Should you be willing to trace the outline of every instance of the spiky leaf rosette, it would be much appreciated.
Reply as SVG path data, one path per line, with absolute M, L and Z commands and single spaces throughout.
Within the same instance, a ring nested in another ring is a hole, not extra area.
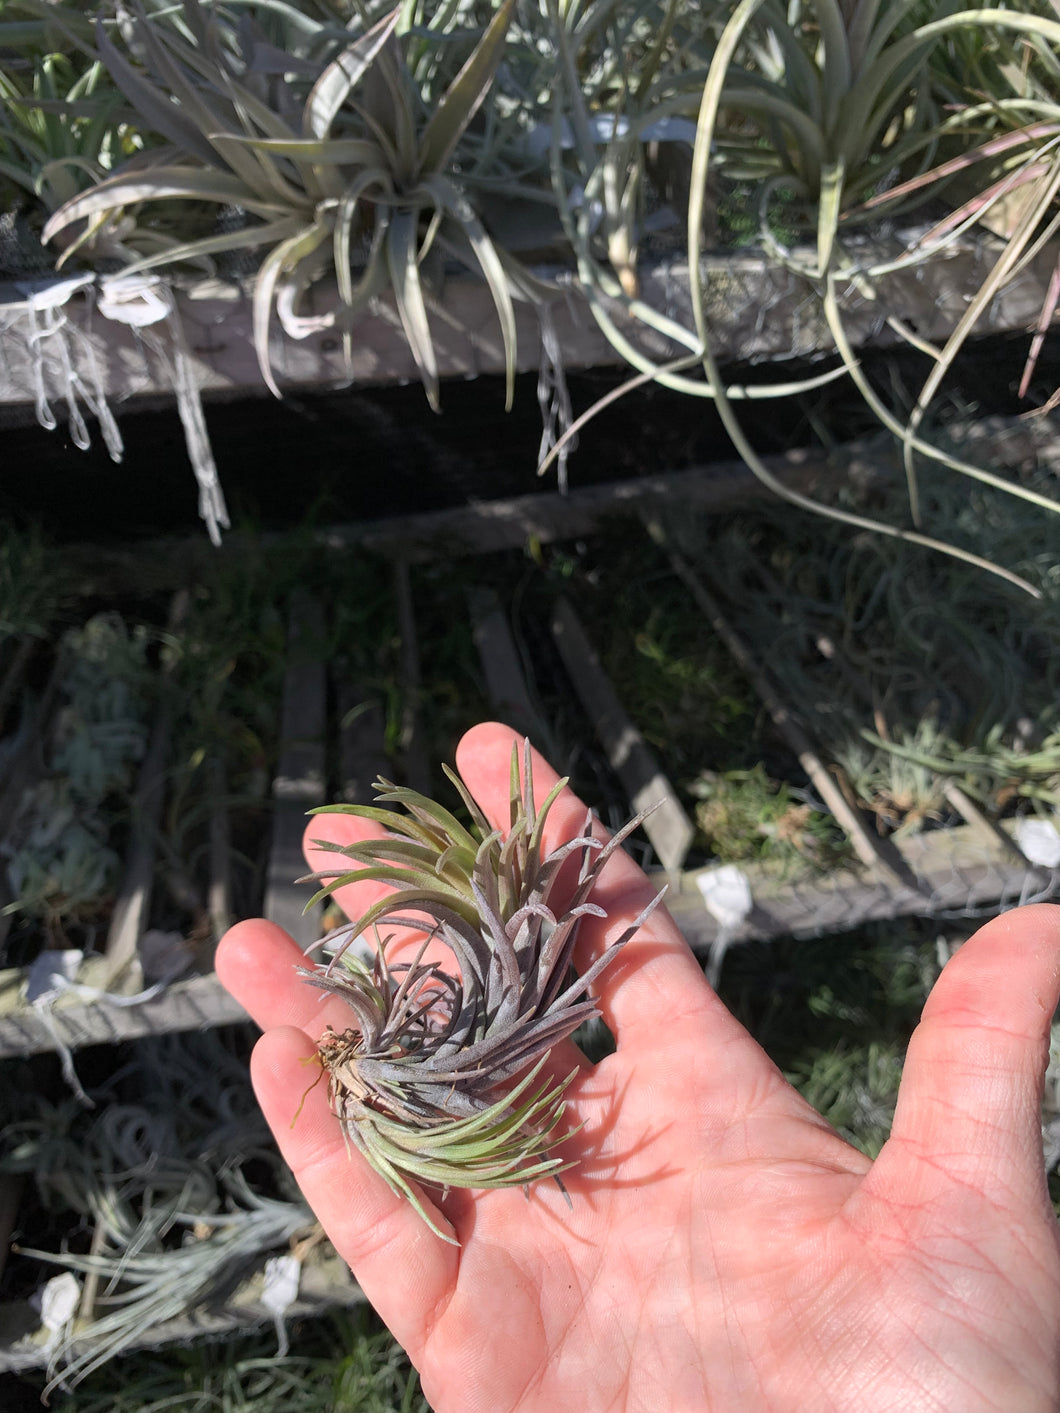
M 658 896 L 581 976 L 574 974 L 572 959 L 581 917 L 606 915 L 589 897 L 607 861 L 645 816 L 641 813 L 605 843 L 593 838 L 589 813 L 580 834 L 544 852 L 544 821 L 567 780 L 561 780 L 536 809 L 528 741 L 520 774 L 518 749 L 512 753 L 509 830 L 493 830 L 457 774 L 445 768 L 472 818 L 468 829 L 446 808 L 409 789 L 379 780 L 376 806 L 334 805 L 315 812 L 349 813 L 385 826 L 387 836 L 345 845 L 316 842 L 354 862 L 311 875 L 324 884 L 312 903 L 351 883 L 385 880 L 394 890 L 315 945 L 333 948 L 331 961 L 300 969 L 307 982 L 344 999 L 352 1013 L 350 1027 L 340 1034 L 328 1026 L 319 1047 L 334 1109 L 348 1138 L 396 1191 L 406 1196 L 435 1231 L 409 1180 L 454 1187 L 487 1188 L 526 1184 L 569 1166 L 551 1151 L 570 1132 L 562 1125 L 568 1077 L 558 1079 L 544 1067 L 549 1050 L 598 1013 L 590 988 L 658 904 Z M 388 961 L 393 936 L 379 932 L 384 921 L 423 941 L 410 960 Z M 562 911 L 551 904 L 562 866 L 572 856 L 580 856 L 577 879 Z M 349 950 L 355 939 L 369 930 L 377 939 L 371 968 Z M 453 955 L 452 969 L 426 957 L 439 942 Z

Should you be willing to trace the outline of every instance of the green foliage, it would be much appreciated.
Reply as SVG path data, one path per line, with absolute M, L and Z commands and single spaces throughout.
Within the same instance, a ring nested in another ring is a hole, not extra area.
M 64 634 L 58 649 L 62 700 L 51 735 L 47 775 L 22 793 L 11 837 L 20 840 L 7 859 L 7 873 L 14 900 L 5 910 L 40 918 L 54 940 L 62 938 L 65 928 L 101 917 L 120 872 L 120 859 L 109 842 L 113 825 L 127 807 L 138 763 L 146 746 L 149 693 L 146 655 L 148 641 L 145 629 L 129 628 L 117 614 L 102 613 Z
M 40 58 L 26 74 L 13 66 L 0 73 L 0 173 L 38 199 L 50 213 L 98 180 L 132 153 L 135 140 L 125 118 L 121 96 L 105 83 L 102 64 L 85 65 L 63 53 L 50 53 Z
M 428 754 L 432 760 L 451 758 L 461 735 L 478 721 L 488 719 L 494 710 L 487 696 L 480 657 L 474 641 L 469 620 L 468 593 L 474 586 L 489 581 L 491 567 L 477 556 L 462 563 L 440 562 L 416 567 L 410 576 L 421 661 L 419 715 Z M 437 782 L 440 787 L 444 783 L 439 774 Z
M 720 522 L 681 515 L 668 517 L 668 532 L 722 599 L 734 626 L 766 664 L 781 693 L 884 828 L 913 830 L 950 815 L 943 788 L 951 780 L 994 815 L 1060 802 L 1060 667 L 1051 646 L 1060 630 L 1060 583 L 1048 525 L 1030 505 L 979 487 L 969 493 L 940 483 L 931 487 L 930 508 L 954 543 L 976 543 L 1019 567 L 1042 595 L 1037 605 L 999 590 L 983 576 L 956 562 L 941 564 L 914 547 L 847 534 L 765 504 Z M 889 508 L 901 493 L 894 485 L 862 493 Z M 1024 473 L 1030 486 L 1047 482 L 1045 471 Z
M 9 527 L 0 527 L 0 663 L 5 643 L 26 634 L 36 638 L 45 638 L 69 590 L 61 554 L 51 547 L 38 531 L 17 532 Z
M 430 1413 L 407 1357 L 367 1306 L 348 1312 L 335 1312 L 322 1319 L 292 1324 L 290 1354 L 278 1357 L 274 1333 L 251 1333 L 222 1341 L 203 1339 L 157 1352 L 131 1352 L 84 1382 L 75 1395 L 76 1413 Z M 36 1382 L 24 1375 L 27 1385 Z
M 178 629 L 166 636 L 162 654 L 169 673 L 167 689 L 173 703 L 173 741 L 160 843 L 172 871 L 180 873 L 204 907 L 211 883 L 210 822 L 218 813 L 224 817 L 236 912 L 243 912 L 257 906 L 257 838 L 269 809 L 269 789 L 277 758 L 286 645 L 285 599 L 305 561 L 296 545 L 285 556 L 264 553 L 248 533 L 238 552 L 215 562 L 191 590 L 188 612 Z M 211 918 L 215 930 L 225 924 L 223 918 Z
M 945 954 L 935 928 L 925 922 L 894 920 L 830 938 L 786 939 L 731 948 L 727 955 L 718 993 L 805 1097 L 854 1145 L 874 1157 L 888 1136 L 906 1047 Z
M 540 556 L 545 573 L 534 587 L 533 603 L 543 616 L 556 589 L 573 596 L 580 617 L 610 679 L 617 684 L 622 704 L 648 743 L 658 752 L 675 784 L 685 789 L 707 763 L 722 769 L 753 766 L 760 746 L 749 744 L 759 726 L 760 703 L 728 653 L 688 597 L 661 554 L 638 527 L 629 531 L 614 525 L 605 534 L 587 541 L 574 553 L 559 545 Z
M 691 794 L 698 799 L 695 818 L 710 853 L 720 860 L 738 862 L 755 858 L 774 860 L 787 869 L 809 868 L 820 870 L 836 866 L 850 856 L 850 846 L 831 817 L 797 797 L 789 786 L 769 779 L 761 762 L 747 770 L 702 773 L 691 787 Z

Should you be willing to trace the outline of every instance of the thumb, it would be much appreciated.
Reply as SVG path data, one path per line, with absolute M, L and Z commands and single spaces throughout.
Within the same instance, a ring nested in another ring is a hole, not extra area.
M 949 960 L 928 999 L 909 1046 L 891 1136 L 869 1180 L 886 1183 L 891 1162 L 913 1163 L 919 1171 L 922 1200 L 957 1182 L 1004 1202 L 1047 1202 L 1041 1131 L 1041 1091 L 1048 1057 L 1051 1020 L 1060 998 L 1060 905 L 1035 905 L 1007 912 L 984 926 Z

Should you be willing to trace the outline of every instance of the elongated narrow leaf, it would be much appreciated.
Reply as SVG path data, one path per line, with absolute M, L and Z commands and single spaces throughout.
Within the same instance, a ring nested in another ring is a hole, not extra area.
M 343 165 L 380 166 L 380 149 L 372 142 L 363 139 L 345 138 L 298 138 L 288 139 L 241 136 L 227 138 L 261 152 L 290 158 L 312 165 Z
M 391 286 L 400 320 L 417 366 L 430 404 L 434 411 L 439 411 L 439 378 L 436 359 L 419 272 L 418 255 L 417 211 L 396 211 L 392 217 L 387 237 L 386 253 Z
M 480 42 L 435 109 L 420 139 L 418 159 L 419 174 L 424 175 L 443 171 L 459 140 L 488 92 L 503 53 L 508 29 L 514 10 L 515 0 L 505 0 L 490 22 Z
M 215 140 L 215 134 L 230 130 L 224 113 L 209 103 L 171 56 L 152 24 L 144 18 L 136 23 L 136 37 L 144 49 L 146 59 L 154 68 L 160 80 L 177 100 L 186 119 L 194 124 L 213 150 L 211 165 L 223 165 L 235 172 L 252 191 L 264 195 L 260 165 L 252 155 L 237 148 L 222 155 Z
M 505 358 L 506 384 L 506 410 L 512 410 L 517 347 L 516 319 L 507 274 L 494 245 L 469 202 L 448 178 L 434 175 L 422 179 L 421 185 L 431 193 L 440 208 L 448 213 L 452 219 L 445 225 L 448 232 L 447 244 L 452 244 L 454 238 L 462 238 L 470 250 L 471 260 L 459 252 L 469 268 L 476 264 L 486 281 L 493 299 L 501 329 Z
M 124 176 L 120 173 L 76 197 L 55 212 L 43 228 L 42 239 L 46 244 L 59 232 L 78 220 L 89 219 L 117 208 L 161 199 L 183 199 L 236 205 L 267 218 L 283 218 L 290 214 L 289 209 L 277 203 L 260 200 L 255 194 L 249 193 L 237 177 L 224 173 L 189 167 L 159 167 Z
M 197 157 L 210 167 L 216 163 L 216 153 L 198 127 L 161 91 L 128 62 L 110 39 L 102 20 L 96 20 L 96 42 L 101 57 L 115 82 L 148 126 L 186 154 Z
M 362 198 L 373 189 L 391 195 L 387 174 L 380 169 L 369 169 L 354 180 L 347 188 L 336 209 L 334 224 L 333 257 L 340 299 L 345 307 L 345 325 L 343 329 L 344 352 L 348 363 L 351 356 L 349 321 L 355 313 L 366 306 L 371 299 L 386 287 L 385 244 L 389 221 L 389 213 L 385 203 L 376 203 L 374 210 L 374 226 L 367 258 L 359 279 L 354 284 L 351 266 L 351 252 L 354 224 L 358 217 Z
M 340 54 L 324 71 L 313 87 L 306 102 L 303 117 L 303 131 L 307 138 L 327 138 L 339 111 L 396 29 L 402 11 L 399 5 Z
M 304 222 L 294 217 L 249 227 L 245 229 L 172 245 L 152 254 L 136 259 L 122 267 L 122 275 L 133 275 L 169 265 L 199 260 L 232 250 L 250 250 L 265 245 L 271 246 L 296 234 L 304 227 Z
M 252 317 L 254 344 L 263 378 L 269 388 L 279 398 L 281 394 L 273 376 L 269 354 L 269 328 L 275 289 L 280 278 L 296 266 L 298 262 L 313 253 L 328 236 L 328 231 L 323 226 L 315 225 L 283 241 L 268 254 L 260 267 L 254 287 L 252 303 Z

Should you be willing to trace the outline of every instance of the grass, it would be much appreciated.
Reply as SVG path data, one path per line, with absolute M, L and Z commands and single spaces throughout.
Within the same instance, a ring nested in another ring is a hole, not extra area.
M 539 550 L 537 571 L 529 575 L 521 616 L 549 623 L 553 599 L 562 594 L 570 599 L 626 710 L 677 786 L 686 788 L 707 756 L 724 768 L 752 766 L 758 757 L 747 745 L 761 726 L 758 701 L 708 628 L 682 605 L 680 588 L 666 564 L 637 526 L 620 527 L 574 545 L 556 544 Z M 575 728 L 584 737 L 589 723 L 579 722 Z M 560 692 L 570 693 L 564 679 Z
M 925 499 L 947 535 L 980 542 L 1019 561 L 1043 597 L 1035 604 L 965 565 L 939 560 L 914 547 L 847 533 L 766 503 L 720 522 L 692 516 L 671 517 L 672 534 L 721 598 L 732 623 L 766 663 L 786 702 L 797 711 L 865 807 L 874 812 L 885 830 L 911 832 L 950 818 L 941 789 L 952 779 L 993 816 L 1055 806 L 1060 798 L 1060 673 L 1050 648 L 1060 625 L 1060 595 L 1051 528 L 1032 508 L 980 487 L 969 493 L 940 480 Z M 898 491 L 880 487 L 861 493 L 893 506 Z M 1031 485 L 1045 480 L 1045 471 L 1029 474 Z
M 929 921 L 903 920 L 870 925 L 835 937 L 751 943 L 728 950 L 718 989 L 727 1006 L 754 1035 L 792 1083 L 853 1145 L 874 1157 L 889 1133 L 906 1045 L 940 969 L 940 925 Z M 969 934 L 950 928 L 946 945 Z
M 731 862 L 766 856 L 793 872 L 828 866 L 845 856 L 845 840 L 808 792 L 800 766 L 775 730 L 750 684 L 674 575 L 667 560 L 636 524 L 609 530 L 574 546 L 553 546 L 538 553 L 540 571 L 532 577 L 525 594 L 527 610 L 547 620 L 553 595 L 564 594 L 571 598 L 624 707 L 700 827 L 695 849 L 703 856 Z M 570 690 L 565 684 L 558 689 L 555 710 L 570 717 L 570 707 L 562 699 Z M 598 776 L 584 775 L 587 797 L 599 798 Z M 584 719 L 570 727 L 583 741 L 592 729 Z

